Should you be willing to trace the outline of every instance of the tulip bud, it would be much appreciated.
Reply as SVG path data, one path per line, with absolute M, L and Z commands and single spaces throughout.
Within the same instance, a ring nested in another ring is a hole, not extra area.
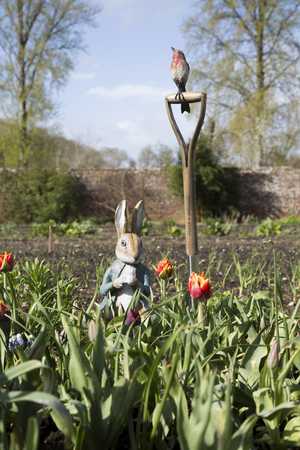
M 6 253 L 0 254 L 0 272 L 4 272 L 3 273 L 12 271 L 14 264 L 14 258 L 12 254 L 10 253 L 4 252 Z
M 271 344 L 271 348 L 267 359 L 267 366 L 271 369 L 273 369 L 278 366 L 280 358 L 280 344 L 278 339 L 274 338 L 273 339 Z
M 9 306 L 6 304 L 5 304 L 3 300 L 0 300 L 0 318 L 4 317 L 9 311 Z
M 161 279 L 166 279 L 172 276 L 173 272 L 173 266 L 169 259 L 168 258 L 164 258 L 159 262 L 155 268 L 155 272 L 157 276 Z
M 129 326 L 133 323 L 136 325 L 139 325 L 141 322 L 141 320 L 139 312 L 132 309 L 130 309 L 127 313 L 127 314 L 125 322 L 126 325 Z
M 88 336 L 91 342 L 95 340 L 97 335 L 97 328 L 96 324 L 94 320 L 90 320 L 88 326 Z

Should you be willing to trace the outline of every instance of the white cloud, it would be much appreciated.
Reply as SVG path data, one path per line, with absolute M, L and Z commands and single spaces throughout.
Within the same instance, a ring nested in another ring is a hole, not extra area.
M 124 120 L 124 121 L 117 122 L 116 127 L 117 125 L 117 128 L 123 131 L 133 131 L 137 129 L 136 123 L 135 123 L 131 121 Z
M 134 119 L 132 120 L 123 120 L 116 123 L 116 127 L 117 129 L 114 134 L 114 138 L 119 142 L 119 146 L 126 149 L 128 153 L 132 156 L 137 156 L 139 150 L 153 141 L 153 135 L 151 132 L 152 130 L 147 127 L 147 123 L 140 119 Z
M 75 72 L 72 74 L 72 78 L 75 80 L 90 80 L 95 79 L 96 75 L 94 72 Z
M 125 98 L 140 97 L 154 98 L 161 97 L 166 95 L 167 90 L 162 88 L 153 86 L 138 84 L 125 84 L 123 85 L 119 85 L 111 88 L 107 88 L 103 86 L 97 86 L 88 90 L 86 94 L 96 96 L 98 97 L 116 100 L 120 100 Z
M 176 17 L 182 17 L 187 9 L 187 0 L 155 0 L 151 2 L 148 0 L 102 0 L 100 1 L 104 14 L 113 16 L 119 18 L 123 24 L 128 26 L 132 25 L 135 21 L 144 19 L 146 21 L 149 17 L 150 13 L 152 17 L 159 16 L 165 13 L 168 14 L 168 19 L 171 20 Z M 190 4 L 193 0 L 189 0 Z

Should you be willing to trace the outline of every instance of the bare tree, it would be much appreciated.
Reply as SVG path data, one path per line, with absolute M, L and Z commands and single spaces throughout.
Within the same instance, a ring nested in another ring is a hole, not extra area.
M 147 146 L 142 148 L 139 153 L 138 158 L 138 168 L 141 169 L 149 169 L 158 168 L 159 166 L 157 155 L 157 154 L 153 148 L 149 145 Z
M 10 112 L 18 119 L 20 131 L 20 160 L 24 165 L 27 156 L 28 146 L 28 130 L 32 122 L 45 118 L 53 106 L 51 95 L 54 89 L 61 87 L 67 79 L 69 73 L 73 66 L 73 59 L 74 53 L 82 48 L 82 27 L 92 25 L 100 8 L 91 5 L 91 1 L 85 0 L 0 0 L 0 88 L 5 106 L 10 108 Z
M 290 112 L 289 105 L 295 111 L 295 91 L 299 92 L 299 82 L 300 40 L 299 36 L 300 14 L 300 0 L 198 0 L 195 13 L 187 22 L 185 28 L 194 62 L 193 80 L 196 84 L 209 91 L 210 97 L 214 99 L 217 113 L 236 138 L 233 142 L 241 147 L 246 147 L 252 155 L 256 152 L 258 165 L 264 163 L 272 151 L 271 143 L 279 123 L 286 125 Z M 295 136 L 287 141 L 294 145 L 298 137 L 298 130 L 294 129 Z M 282 131 L 277 135 L 286 145 L 287 140 Z
M 100 154 L 103 160 L 103 168 L 117 169 L 122 168 L 135 168 L 135 161 L 129 157 L 126 151 L 115 147 L 104 147 L 99 150 L 99 154 Z
M 151 146 L 149 145 L 141 149 L 140 153 L 139 153 L 137 162 L 138 168 L 143 169 L 149 169 L 158 168 L 162 169 L 167 167 L 171 165 L 175 162 L 175 153 L 173 149 L 166 145 L 158 144 L 159 145 Z

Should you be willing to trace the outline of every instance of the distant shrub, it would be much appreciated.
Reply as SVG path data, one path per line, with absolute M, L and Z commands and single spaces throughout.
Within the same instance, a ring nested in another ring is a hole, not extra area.
M 87 196 L 87 192 L 85 186 L 80 180 L 69 173 L 58 172 L 51 170 L 27 170 L 17 173 L 2 173 L 1 178 L 5 180 L 1 187 L 5 198 L 5 205 L 6 221 L 11 221 L 19 223 L 44 222 L 51 220 L 58 222 L 65 222 L 76 218 L 80 215 Z
M 217 158 L 214 154 L 208 136 L 202 135 L 198 142 L 195 152 L 194 170 L 196 187 L 196 196 L 197 206 L 202 216 L 219 216 L 228 213 L 233 209 L 238 210 L 238 194 L 239 190 L 238 183 L 238 171 L 234 168 L 223 168 L 219 163 Z M 179 154 L 178 163 L 169 167 L 167 171 L 169 179 L 170 186 L 174 193 L 181 195 L 183 194 L 183 186 L 181 162 L 181 158 Z
M 32 223 L 30 227 L 30 235 L 31 237 L 35 237 L 48 236 L 49 232 L 49 230 L 50 224 L 53 231 L 56 232 L 58 226 L 55 221 L 51 220 L 49 222 L 41 223 Z
M 183 234 L 183 230 L 179 227 L 173 219 L 168 219 L 170 220 L 165 220 L 163 224 L 164 230 L 165 233 L 172 237 L 179 237 Z
M 286 217 L 282 217 L 284 218 L 279 219 L 280 224 L 282 224 L 284 226 L 295 225 L 299 225 L 300 223 L 300 216 L 288 216 Z
M 205 233 L 209 235 L 225 236 L 229 234 L 231 232 L 232 228 L 232 224 L 229 222 L 225 222 L 211 218 L 208 218 L 204 221 L 206 222 L 206 226 Z
M 77 220 L 67 223 L 57 223 L 51 219 L 49 222 L 41 223 L 32 223 L 31 228 L 31 236 L 34 237 L 44 236 L 48 236 L 49 232 L 50 225 L 54 234 L 67 236 L 74 237 L 78 237 L 96 233 L 97 228 L 95 222 L 90 219 L 86 219 L 88 220 L 76 221 Z
M 148 236 L 151 231 L 153 227 L 153 225 L 149 219 L 148 218 L 144 218 L 142 226 L 142 228 L 141 232 L 143 236 Z
M 95 222 L 89 219 L 88 220 L 80 221 L 74 221 L 68 224 L 62 224 L 65 225 L 64 234 L 67 236 L 74 237 L 78 237 L 96 233 L 96 227 Z
M 280 235 L 282 230 L 280 221 L 276 220 L 272 220 L 271 218 L 267 218 L 256 227 L 256 231 L 255 232 L 257 236 L 268 237 L 279 235 Z
M 172 237 L 179 237 L 183 234 L 183 230 L 179 227 L 176 225 L 172 225 L 174 226 L 170 226 L 168 230 L 168 234 Z

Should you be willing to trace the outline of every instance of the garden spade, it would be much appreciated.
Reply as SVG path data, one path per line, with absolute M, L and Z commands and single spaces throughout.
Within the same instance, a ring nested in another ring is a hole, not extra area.
M 198 253 L 197 232 L 196 209 L 195 189 L 194 180 L 194 157 L 196 144 L 204 121 L 206 109 L 206 101 L 207 95 L 203 92 L 198 93 L 190 92 L 186 92 L 181 96 L 174 94 L 166 95 L 165 102 L 169 121 L 174 132 L 180 148 L 181 153 L 183 177 L 184 205 L 185 224 L 186 244 L 186 251 L 189 261 L 189 268 L 190 274 L 193 270 L 193 262 L 194 256 Z M 188 103 L 200 103 L 200 110 L 195 129 L 192 138 L 186 143 L 175 119 L 172 108 L 172 104 L 182 104 L 183 102 Z

